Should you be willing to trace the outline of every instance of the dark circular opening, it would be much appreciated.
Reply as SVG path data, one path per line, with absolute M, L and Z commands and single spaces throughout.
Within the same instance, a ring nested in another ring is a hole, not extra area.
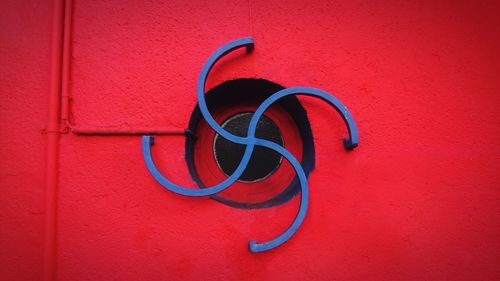
M 240 176 L 239 181 L 244 182 L 255 182 L 266 179 L 276 171 L 282 160 L 282 156 L 269 149 L 258 146 L 254 148 L 250 161 L 242 175 Z M 245 150 L 245 146 L 243 145 L 231 142 L 222 137 L 217 134 L 214 140 L 214 153 L 217 164 L 224 173 L 229 176 L 235 171 L 240 162 Z M 254 113 L 248 112 L 244 112 L 235 115 L 227 119 L 222 125 L 223 128 L 232 134 L 243 137 L 247 135 L 249 124 Z M 262 116 L 258 122 L 256 132 L 256 137 L 268 140 L 283 146 L 283 139 L 279 129 L 275 123 L 266 116 Z
M 206 102 L 211 113 L 215 116 L 219 113 L 231 108 L 245 107 L 247 105 L 259 106 L 265 99 L 284 88 L 280 85 L 264 79 L 243 78 L 239 79 L 226 81 L 211 89 L 205 95 Z M 306 111 L 295 96 L 288 96 L 281 99 L 273 105 L 284 110 L 293 120 L 296 126 L 302 142 L 302 158 L 300 162 L 307 177 L 312 170 L 315 162 L 313 137 Z M 204 158 L 195 159 L 195 150 L 196 144 L 201 142 L 205 136 L 200 134 L 197 129 L 205 123 L 198 106 L 196 106 L 192 113 L 186 133 L 186 162 L 191 176 L 200 188 L 205 188 L 202 175 L 210 172 L 204 165 Z M 251 180 L 247 186 L 260 184 L 270 179 L 283 168 L 286 161 L 280 155 L 261 147 L 255 147 L 252 156 L 258 164 L 249 163 L 246 169 L 257 169 L 250 174 L 244 174 L 241 179 Z M 247 200 L 235 199 L 230 196 L 215 194 L 210 197 L 231 207 L 250 209 L 265 208 L 283 204 L 295 196 L 300 191 L 299 178 L 295 176 L 292 180 L 284 184 L 288 184 L 283 191 L 263 201 L 252 199 L 250 195 Z M 217 138 L 213 135 L 210 150 L 213 152 L 205 157 L 213 157 L 217 169 L 230 176 L 234 170 L 234 163 L 232 168 L 222 168 L 221 163 L 225 161 L 234 161 L 239 163 L 244 152 L 232 153 L 237 149 L 231 148 L 227 150 L 231 153 L 224 153 L 213 143 L 223 141 L 222 136 Z M 284 145 L 288 142 L 285 136 L 289 127 L 283 127 L 276 121 L 270 120 L 273 125 L 280 130 L 273 129 L 267 131 L 273 132 L 267 137 L 261 134 L 266 132 L 257 126 L 256 134 L 259 138 L 268 139 L 273 136 L 277 143 Z M 241 112 L 237 111 L 220 123 L 226 130 L 230 130 L 227 121 L 241 113 L 254 113 L 242 108 Z M 248 121 L 243 123 L 244 119 L 251 119 L 251 115 L 246 116 L 239 116 L 234 122 L 245 125 L 244 129 L 240 129 L 241 135 L 245 137 Z M 266 168 L 262 168 L 260 163 L 271 164 Z M 221 156 L 231 156 L 229 160 L 222 160 Z M 260 150 L 261 157 L 254 156 Z M 264 115 L 261 122 L 267 122 Z M 276 166 L 276 158 L 281 160 Z M 232 130 L 233 134 L 239 133 Z M 269 160 L 274 156 L 275 160 Z M 215 153 L 220 154 L 217 158 Z M 199 166 L 195 164 L 198 160 Z

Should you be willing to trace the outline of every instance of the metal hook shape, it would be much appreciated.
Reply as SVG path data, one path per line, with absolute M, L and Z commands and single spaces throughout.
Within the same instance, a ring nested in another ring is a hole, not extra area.
M 246 137 L 240 137 L 232 134 L 222 128 L 214 119 L 209 111 L 204 98 L 206 81 L 209 73 L 216 62 L 227 54 L 237 49 L 246 47 L 248 53 L 254 49 L 253 38 L 244 38 L 230 42 L 214 52 L 205 63 L 199 76 L 197 87 L 198 104 L 203 117 L 211 128 L 221 136 L 232 142 L 245 145 L 245 151 L 240 163 L 232 175 L 217 185 L 202 189 L 191 189 L 177 185 L 165 178 L 156 167 L 152 158 L 151 147 L 154 143 L 154 136 L 142 136 L 142 150 L 147 169 L 156 181 L 166 189 L 175 193 L 187 196 L 207 196 L 215 194 L 224 190 L 233 184 L 242 174 L 247 166 L 255 146 L 262 146 L 275 151 L 287 159 L 294 169 L 298 177 L 301 190 L 301 198 L 299 210 L 294 220 L 288 229 L 271 241 L 260 243 L 253 241 L 249 241 L 249 250 L 254 253 L 267 251 L 276 248 L 289 240 L 296 232 L 302 223 L 307 212 L 309 191 L 308 190 L 307 178 L 299 162 L 293 155 L 280 145 L 263 139 L 256 138 L 255 133 L 258 122 L 264 113 L 273 103 L 282 98 L 291 95 L 305 95 L 321 99 L 333 107 L 342 117 L 348 129 L 349 139 L 344 139 L 344 146 L 347 150 L 351 150 L 358 146 L 359 139 L 357 126 L 351 114 L 341 102 L 326 92 L 317 89 L 305 87 L 294 87 L 281 90 L 268 97 L 257 109 L 251 120 Z

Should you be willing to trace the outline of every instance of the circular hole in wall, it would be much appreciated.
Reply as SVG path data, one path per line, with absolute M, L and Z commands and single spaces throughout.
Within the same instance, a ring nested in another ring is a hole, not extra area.
M 249 209 L 264 208 L 279 205 L 288 201 L 298 193 L 300 188 L 294 169 L 281 155 L 269 149 L 256 146 L 252 153 L 251 159 L 239 180 L 223 191 L 211 197 L 215 200 L 233 207 Z M 200 188 L 210 187 L 224 181 L 234 170 L 240 162 L 246 145 L 235 144 L 218 135 L 211 129 L 203 118 L 197 105 L 191 115 L 188 130 L 190 136 L 186 138 L 186 160 L 189 171 L 193 179 Z M 239 136 L 246 136 L 249 122 L 253 114 L 265 99 L 284 88 L 280 85 L 264 79 L 237 79 L 224 82 L 208 91 L 204 96 L 209 110 L 215 121 L 228 131 Z M 307 177 L 314 167 L 314 147 L 311 129 L 306 112 L 295 96 L 287 96 L 271 106 L 260 119 L 255 133 L 256 137 L 272 141 L 282 146 L 292 154 L 301 164 Z
M 240 182 L 245 182 L 250 183 L 263 180 L 272 175 L 278 168 L 282 160 L 282 156 L 264 147 L 255 147 L 248 165 L 239 179 Z M 225 139 L 218 134 L 216 134 L 213 148 L 216 161 L 220 169 L 228 176 L 234 172 L 239 164 L 245 150 L 245 145 L 234 143 Z M 260 119 L 257 126 L 255 136 L 259 138 L 268 140 L 283 146 L 283 139 L 280 131 L 276 124 L 271 119 L 264 115 Z M 222 124 L 222 128 L 235 135 L 243 137 L 247 135 L 249 124 L 253 114 L 252 112 L 243 112 L 232 116 Z

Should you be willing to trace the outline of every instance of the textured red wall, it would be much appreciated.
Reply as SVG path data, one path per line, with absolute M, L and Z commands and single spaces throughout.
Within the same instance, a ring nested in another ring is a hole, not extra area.
M 38 280 L 42 273 L 42 254 L 46 148 L 46 136 L 40 133 L 41 129 L 46 126 L 49 79 L 51 15 L 51 1 L 0 1 L 0 280 Z
M 256 49 L 250 56 L 233 55 L 217 66 L 209 80 L 209 89 L 225 80 L 242 77 L 264 78 L 286 86 L 312 86 L 331 92 L 349 108 L 359 125 L 361 146 L 351 154 L 342 150 L 341 137 L 347 134 L 340 118 L 322 103 L 307 98 L 301 99 L 309 113 L 316 144 L 317 167 L 310 177 L 310 208 L 302 228 L 288 243 L 266 254 L 249 254 L 246 241 L 270 239 L 288 226 L 298 208 L 298 197 L 284 206 L 252 211 L 231 208 L 209 199 L 179 197 L 162 189 L 149 175 L 141 157 L 140 136 L 111 137 L 64 134 L 60 137 L 57 272 L 58 280 L 485 280 L 500 280 L 500 79 L 500 4 L 496 1 L 293 1 L 95 1 L 74 1 L 71 82 L 71 113 L 74 126 L 158 127 L 185 128 L 195 101 L 195 82 L 203 62 L 214 49 L 228 41 L 245 36 L 255 37 Z M 0 280 L 37 280 L 42 273 L 43 208 L 46 138 L 40 131 L 47 121 L 52 5 L 50 1 L 1 1 L 0 8 L 0 189 Z M 184 137 L 158 137 L 155 151 L 161 169 L 178 183 L 191 184 L 183 157 Z

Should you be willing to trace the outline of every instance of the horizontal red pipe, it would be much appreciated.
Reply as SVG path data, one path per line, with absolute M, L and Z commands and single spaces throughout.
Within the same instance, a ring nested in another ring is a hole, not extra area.
M 61 93 L 61 121 L 65 129 L 71 129 L 72 132 L 78 135 L 185 135 L 185 129 L 148 128 L 138 128 L 95 126 L 71 126 L 69 118 L 70 118 L 70 89 L 71 53 L 71 42 L 72 20 L 72 0 L 65 0 L 64 26 L 64 30 L 62 56 Z M 63 129 L 64 130 L 60 131 L 64 133 L 68 131 Z
M 172 129 L 166 128 L 140 128 L 118 127 L 103 127 L 81 126 L 76 126 L 71 129 L 72 132 L 79 135 L 185 135 L 185 129 L 176 128 Z

